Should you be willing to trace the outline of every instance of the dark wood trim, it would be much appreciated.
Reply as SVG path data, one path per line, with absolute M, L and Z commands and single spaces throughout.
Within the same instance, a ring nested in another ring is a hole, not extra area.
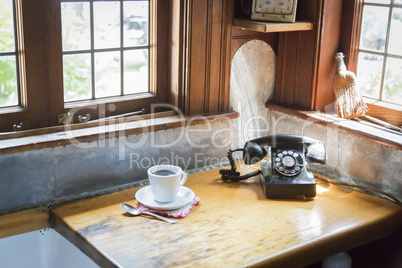
M 191 38 L 192 12 L 192 0 L 181 0 L 182 6 L 181 10 L 182 12 L 182 20 L 180 21 L 181 27 L 180 27 L 182 39 L 182 43 L 181 46 L 183 50 L 179 51 L 180 55 L 179 57 L 180 61 L 180 70 L 183 72 L 179 74 L 180 78 L 181 91 L 180 106 L 182 110 L 185 114 L 189 114 L 190 96 L 190 74 L 191 50 Z
M 157 82 L 155 91 L 157 96 L 156 103 L 168 103 L 173 104 L 170 100 L 175 98 L 170 94 L 174 94 L 169 89 L 170 86 L 169 81 L 169 73 L 175 71 L 169 68 L 169 44 L 169 38 L 173 31 L 169 22 L 172 15 L 169 11 L 170 11 L 169 6 L 171 1 L 161 0 L 157 0 L 157 7 L 156 14 L 157 12 L 156 39 L 157 54 L 156 65 L 156 80 Z
M 342 13 L 342 19 L 340 37 L 339 46 L 339 50 L 345 54 L 345 63 L 348 69 L 353 72 L 356 72 L 357 62 L 357 51 L 359 44 L 362 13 L 363 0 L 343 0 Z
M 348 121 L 348 119 L 340 119 L 336 122 L 329 120 L 321 120 L 311 116 L 312 111 L 308 110 L 301 110 L 292 108 L 284 104 L 267 103 L 266 106 L 269 109 L 276 111 L 305 120 L 308 120 L 317 124 L 324 126 L 344 132 L 355 136 L 369 140 L 379 144 L 387 146 L 398 150 L 402 150 L 402 144 L 392 140 L 378 136 L 378 129 L 376 134 L 369 133 L 357 127 L 353 128 L 337 123 L 339 121 Z M 360 123 L 356 122 L 357 126 Z
M 332 84 L 336 66 L 334 58 L 338 48 L 341 20 L 342 0 L 327 1 L 321 0 L 306 0 L 299 1 L 297 15 L 299 21 L 311 21 L 315 24 L 313 31 L 287 32 L 279 34 L 278 65 L 275 98 L 276 102 L 289 104 L 309 110 L 318 110 L 323 108 L 332 103 L 334 99 L 333 96 Z
M 185 27 L 184 18 L 185 20 L 184 11 L 184 5 L 182 0 L 169 0 L 169 14 L 170 14 L 168 23 L 170 32 L 168 40 L 168 47 L 170 52 L 168 53 L 169 77 L 168 76 L 169 86 L 168 103 L 181 109 L 183 109 L 183 89 L 185 88 L 183 84 L 184 74 L 185 70 L 182 68 L 186 65 L 183 62 L 185 54 L 184 52 L 185 48 L 184 39 L 185 41 L 185 36 L 184 31 Z
M 231 28 L 233 16 L 233 0 L 183 0 L 183 35 L 183 50 L 181 54 L 183 75 L 181 84 L 183 93 L 181 107 L 187 115 L 228 111 L 229 107 L 230 67 Z
M 323 108 L 328 105 L 332 104 L 334 102 L 333 83 L 334 76 L 336 75 L 336 67 L 335 56 L 338 51 L 339 38 L 340 34 L 342 10 L 342 0 L 333 0 L 331 1 L 324 1 L 321 16 L 321 25 L 320 38 L 318 50 L 319 52 L 318 57 L 317 74 L 317 78 L 313 94 L 315 98 L 312 105 L 312 110 L 318 110 Z
M 234 0 L 226 0 L 223 5 L 222 12 L 222 33 L 221 56 L 221 66 L 220 70 L 221 74 L 220 79 L 220 87 L 219 104 L 218 111 L 221 112 L 229 111 L 230 107 L 230 81 L 232 53 L 232 48 L 231 50 L 232 42 L 232 29 L 233 31 L 232 23 L 234 15 Z M 208 112 L 213 112 L 212 110 Z
M 190 14 L 191 22 L 189 25 L 189 38 L 190 56 L 187 68 L 189 68 L 189 74 L 188 105 L 186 105 L 186 114 L 191 115 L 205 113 L 205 93 L 207 89 L 206 81 L 207 59 L 208 61 L 207 48 L 208 34 L 207 30 L 208 26 L 208 0 L 189 0 L 191 4 Z
M 204 111 L 208 111 L 210 106 L 210 101 L 208 100 L 211 92 L 211 82 L 213 79 L 211 79 L 211 75 L 213 75 L 213 71 L 208 67 L 212 65 L 211 64 L 212 58 L 211 60 L 212 50 L 213 46 L 212 45 L 213 40 L 212 37 L 213 24 L 214 10 L 216 8 L 213 4 L 217 2 L 213 0 L 206 0 L 207 5 L 207 9 L 206 40 L 206 47 L 205 52 L 206 56 L 205 61 L 205 81 L 204 100 L 205 98 L 204 105 Z M 217 64 L 218 70 L 220 69 L 220 64 Z M 216 28 L 220 31 L 221 29 L 220 27 Z M 216 80 L 219 82 L 219 79 L 214 79 Z M 216 7 L 220 9 L 220 6 Z M 218 87 L 219 90 L 219 84 Z M 219 43 L 218 46 L 219 48 Z
M 19 78 L 21 102 L 20 112 L 6 114 L 5 111 L 10 109 L 2 109 L 0 116 L 0 131 L 13 131 L 13 124 L 23 123 L 24 129 L 36 127 L 43 127 L 47 125 L 47 119 L 48 113 L 47 108 L 47 104 L 35 105 L 47 100 L 48 97 L 45 91 L 47 87 L 46 74 L 46 67 L 43 63 L 46 51 L 44 44 L 46 36 L 45 31 L 35 32 L 39 29 L 45 29 L 45 6 L 44 1 L 39 1 L 19 0 L 15 2 L 16 6 L 16 17 L 18 56 L 19 68 Z
M 278 58 L 278 63 L 275 94 L 275 101 L 281 103 L 285 103 L 306 109 L 313 109 L 314 105 L 315 96 L 313 95 L 315 88 L 317 74 L 318 56 L 318 51 L 319 39 L 322 25 L 321 20 L 322 0 L 304 0 L 298 2 L 297 20 L 313 22 L 314 26 L 312 31 L 292 32 L 287 32 L 279 33 Z
M 62 40 L 61 4 L 60 0 L 46 0 L 46 32 L 47 36 L 46 43 L 47 56 L 46 54 L 47 72 L 47 82 L 48 80 L 47 95 L 49 96 L 48 111 L 48 126 L 56 126 L 58 123 L 57 115 L 64 113 L 63 72 Z
M 24 38 L 25 70 L 21 70 L 21 72 L 25 72 L 26 82 L 26 88 L 27 102 L 24 107 L 27 111 L 27 117 L 25 122 L 23 122 L 25 129 L 40 127 L 44 127 L 48 125 L 48 108 L 49 98 L 47 90 L 48 86 L 47 79 L 46 54 L 46 26 L 46 11 L 47 6 L 45 0 L 36 1 L 22 0 L 23 26 Z

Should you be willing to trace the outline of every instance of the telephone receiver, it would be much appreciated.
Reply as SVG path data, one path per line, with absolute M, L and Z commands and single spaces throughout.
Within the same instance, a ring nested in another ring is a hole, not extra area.
M 269 146 L 273 149 L 281 148 L 298 149 L 299 152 L 305 153 L 305 157 L 307 161 L 320 164 L 326 164 L 326 150 L 324 144 L 320 141 L 307 137 L 303 137 L 295 135 L 287 135 L 283 134 L 281 135 L 275 135 L 263 137 L 252 140 L 245 143 L 243 151 L 244 152 L 243 157 L 245 164 L 249 165 L 254 164 L 262 160 L 267 154 L 266 149 L 265 151 L 264 146 Z
M 223 180 L 227 182 L 238 182 L 254 176 L 260 175 L 263 188 L 267 198 L 290 198 L 298 196 L 313 197 L 316 195 L 314 175 L 307 171 L 307 165 L 306 161 L 317 164 L 325 164 L 327 158 L 325 145 L 320 141 L 307 137 L 281 134 L 263 137 L 252 140 L 246 142 L 243 149 L 229 150 L 228 154 L 228 158 L 232 168 L 228 170 L 220 170 Z M 269 146 L 272 160 L 264 160 L 261 164 L 261 169 L 241 176 L 236 170 L 236 166 L 232 154 L 239 151 L 243 152 L 243 160 L 246 165 L 256 164 L 265 158 L 268 154 L 265 147 Z

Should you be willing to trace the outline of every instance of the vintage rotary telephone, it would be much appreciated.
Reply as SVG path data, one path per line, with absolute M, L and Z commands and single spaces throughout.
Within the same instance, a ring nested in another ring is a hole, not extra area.
M 306 160 L 313 163 L 326 164 L 326 150 L 324 144 L 320 141 L 311 138 L 292 135 L 273 135 L 251 140 L 246 142 L 243 149 L 229 150 L 227 155 L 232 169 L 227 170 L 223 169 L 219 171 L 222 175 L 222 179 L 227 182 L 238 182 L 260 174 L 262 185 L 267 198 L 291 198 L 300 196 L 311 197 L 315 197 L 316 193 L 316 183 L 314 177 L 311 172 L 307 171 L 306 164 Z M 250 165 L 260 162 L 268 154 L 263 146 L 270 146 L 271 160 L 261 162 L 261 170 L 259 170 L 243 175 L 236 171 L 236 165 L 232 155 L 233 152 L 242 151 L 245 164 Z

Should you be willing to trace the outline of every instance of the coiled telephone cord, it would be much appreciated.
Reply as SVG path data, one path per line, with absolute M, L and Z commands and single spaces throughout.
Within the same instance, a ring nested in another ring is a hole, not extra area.
M 241 173 L 236 171 L 237 168 L 234 160 L 232 154 L 237 151 L 243 151 L 243 149 L 238 149 L 234 150 L 229 150 L 227 154 L 227 157 L 231 166 L 231 169 L 222 169 L 219 171 L 222 176 L 222 180 L 226 182 L 237 182 L 249 179 L 250 178 L 259 175 L 261 172 L 261 170 L 254 171 L 246 174 L 245 175 L 241 175 L 239 174 Z

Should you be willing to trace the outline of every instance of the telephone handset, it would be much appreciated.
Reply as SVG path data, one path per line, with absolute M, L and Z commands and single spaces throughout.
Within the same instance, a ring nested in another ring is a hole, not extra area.
M 222 179 L 227 182 L 236 182 L 247 179 L 256 175 L 260 175 L 264 191 L 267 198 L 289 198 L 302 195 L 313 198 L 316 194 L 315 186 L 316 184 L 312 173 L 307 171 L 306 164 L 306 160 L 313 163 L 326 164 L 326 150 L 324 144 L 320 141 L 311 138 L 294 135 L 273 135 L 252 140 L 246 142 L 243 149 L 229 150 L 228 157 L 232 168 L 228 170 L 221 170 Z M 236 170 L 236 166 L 232 156 L 232 152 L 242 151 L 245 164 L 249 165 L 257 163 L 264 159 L 267 154 L 264 146 L 269 146 L 271 154 L 271 161 L 262 161 L 260 170 L 241 176 Z

